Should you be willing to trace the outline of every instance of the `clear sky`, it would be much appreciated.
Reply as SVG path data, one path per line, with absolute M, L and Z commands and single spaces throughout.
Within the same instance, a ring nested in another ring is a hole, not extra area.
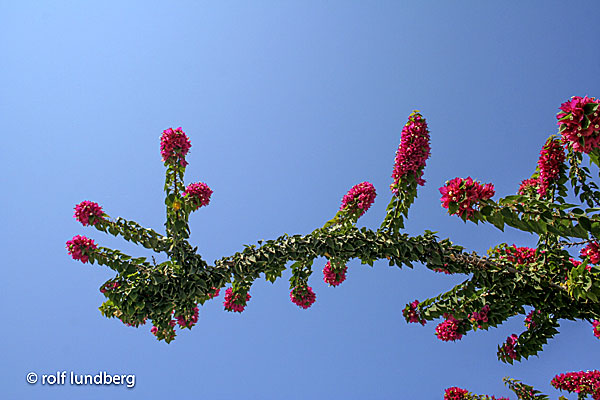
M 432 153 L 417 200 L 411 210 L 407 232 L 417 235 L 427 228 L 481 253 L 499 242 L 534 245 L 535 237 L 511 230 L 504 235 L 491 227 L 466 224 L 440 207 L 438 188 L 448 179 L 468 176 L 495 184 L 497 197 L 515 193 L 521 180 L 531 175 L 545 137 L 557 131 L 555 116 L 560 104 L 573 95 L 600 96 L 599 2 L 541 1 L 513 2 L 379 1 L 257 1 L 253 2 L 139 1 L 1 1 L 0 6 L 0 120 L 3 124 L 1 235 L 2 260 L 0 397 L 7 399 L 154 399 L 159 397 L 206 399 L 441 399 L 447 386 L 460 386 L 482 394 L 509 395 L 501 381 L 505 375 L 521 379 L 557 397 L 549 382 L 555 373 L 600 368 L 600 345 L 587 323 L 562 322 L 560 335 L 546 346 L 542 356 L 511 366 L 496 361 L 496 346 L 524 329 L 521 316 L 491 331 L 471 333 L 456 343 L 443 343 L 434 336 L 434 325 L 406 324 L 401 312 L 407 302 L 433 296 L 462 280 L 422 268 L 399 270 L 379 261 L 373 268 L 350 261 L 347 281 L 338 288 L 327 287 L 319 270 L 326 260 L 317 260 L 311 282 L 318 301 L 307 311 L 289 302 L 288 274 L 274 284 L 257 280 L 247 310 L 240 315 L 223 311 L 223 296 L 202 306 L 199 323 L 169 345 L 155 340 L 148 325 L 135 329 L 102 317 L 97 309 L 104 298 L 97 288 L 113 275 L 108 268 L 71 261 L 64 243 L 78 233 L 135 256 L 151 254 L 122 240 L 82 226 L 72 218 L 74 205 L 83 200 L 97 201 L 111 217 L 123 216 L 164 233 L 163 167 L 158 147 L 162 129 L 182 126 L 192 141 L 186 183 L 205 181 L 214 191 L 210 206 L 191 215 L 192 242 L 209 262 L 243 249 L 243 245 L 285 234 L 309 233 L 334 215 L 346 190 L 365 179 L 375 184 L 379 198 L 358 224 L 377 229 L 391 195 L 388 189 L 402 126 L 413 109 L 419 109 L 430 124 Z M 136 374 L 136 388 L 28 385 L 26 373 L 50 374 L 62 370 L 86 373 Z

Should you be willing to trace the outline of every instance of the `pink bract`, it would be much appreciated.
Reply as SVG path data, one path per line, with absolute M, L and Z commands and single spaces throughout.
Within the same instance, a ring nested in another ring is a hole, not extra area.
M 309 286 L 298 286 L 293 289 L 290 293 L 290 298 L 293 303 L 304 309 L 309 308 L 316 300 L 316 296 L 311 287 Z
M 79 260 L 83 263 L 89 262 L 89 254 L 84 254 L 90 252 L 97 248 L 97 246 L 93 240 L 81 235 L 76 235 L 70 240 L 66 242 L 66 247 L 69 253 L 74 260 Z
M 162 158 L 163 162 L 170 164 L 174 164 L 178 163 L 183 166 L 187 166 L 188 164 L 185 160 L 186 155 L 191 147 L 191 143 L 187 135 L 183 132 L 181 127 L 175 129 L 171 128 L 163 131 L 161 138 L 161 146 L 160 144 Z
M 439 190 L 442 195 L 441 199 L 442 207 L 449 209 L 451 205 L 457 207 L 457 211 L 451 215 L 457 214 L 462 217 L 464 214 L 467 219 L 471 218 L 476 211 L 480 201 L 489 199 L 494 196 L 495 192 L 493 184 L 487 184 L 483 185 L 479 182 L 474 180 L 470 177 L 464 179 L 458 177 L 446 182 L 446 186 L 442 186 Z
M 103 219 L 103 211 L 101 206 L 94 202 L 88 201 L 86 200 L 76 205 L 74 209 L 75 209 L 74 217 L 84 226 L 91 225 L 95 225 L 99 220 Z
M 341 284 L 346 278 L 347 266 L 342 266 L 342 268 L 332 268 L 330 260 L 328 261 L 323 269 L 324 281 L 331 286 L 337 286 Z
M 436 336 L 443 341 L 454 341 L 462 339 L 462 334 L 458 332 L 460 325 L 461 321 L 457 320 L 451 315 L 446 316 L 446 320 L 437 325 L 435 329 Z
M 530 178 L 522 181 L 519 188 L 518 193 L 518 194 L 523 195 L 525 195 L 533 191 L 533 192 L 537 192 L 538 184 L 539 186 L 539 179 L 534 178 Z
M 199 308 L 197 306 L 192 310 L 193 312 L 188 321 L 183 315 L 178 315 L 174 317 L 181 328 L 190 328 L 194 326 L 198 321 L 199 317 Z
M 346 195 L 344 195 L 340 209 L 341 210 L 345 209 L 352 213 L 356 212 L 359 213 L 359 217 L 363 215 L 370 207 L 373 203 L 376 197 L 376 191 L 374 187 L 371 183 L 365 181 L 352 187 Z
M 403 315 L 407 321 L 407 322 L 412 323 L 419 323 L 423 325 L 427 322 L 423 319 L 422 319 L 417 309 L 419 302 L 420 301 L 416 300 L 414 302 L 407 304 L 403 311 Z
M 594 336 L 600 339 L 600 321 L 596 320 L 595 319 L 592 323 L 593 330 Z
M 200 183 L 192 183 L 186 187 L 183 193 L 184 196 L 191 199 L 193 205 L 195 210 L 203 206 L 207 206 L 210 202 L 210 198 L 213 192 L 206 183 L 198 182 Z
M 574 96 L 572 99 L 562 104 L 560 108 L 562 112 L 557 113 L 558 123 L 562 137 L 562 141 L 568 146 L 572 147 L 574 151 L 588 153 L 592 150 L 600 145 L 600 113 L 598 107 L 600 100 L 593 98 Z
M 425 182 L 422 178 L 423 172 L 426 162 L 430 155 L 430 140 L 429 133 L 426 121 L 421 114 L 415 111 L 409 116 L 409 120 L 402 129 L 401 138 L 401 142 L 396 153 L 394 169 L 392 174 L 393 182 L 390 186 L 393 193 L 397 195 L 399 188 L 399 181 L 404 177 L 411 174 L 419 185 L 423 186 Z
M 244 311 L 246 305 L 248 300 L 249 301 L 251 297 L 249 293 L 246 293 L 245 300 L 243 298 L 242 294 L 238 293 L 233 293 L 233 288 L 227 288 L 225 295 L 224 307 L 227 311 L 238 312 L 240 313 Z
M 562 166 L 566 158 L 562 147 L 557 139 L 549 138 L 542 148 L 538 162 L 539 174 L 537 192 L 542 196 L 546 196 L 549 187 L 558 180 Z
M 515 345 L 517 344 L 518 338 L 517 334 L 513 334 L 509 336 L 504 344 L 500 349 L 498 353 L 498 357 L 502 360 L 506 360 L 509 358 L 513 360 L 517 358 L 517 354 L 515 350 Z
M 581 257 L 586 258 L 584 257 L 589 257 L 589 263 L 592 264 L 596 264 L 600 263 L 600 247 L 598 243 L 596 242 L 592 242 L 582 249 L 580 253 Z
M 577 393 L 583 396 L 589 394 L 596 400 L 600 399 L 600 371 L 596 370 L 591 371 L 584 371 L 564 373 L 556 375 L 551 381 L 551 385 L 558 389 Z

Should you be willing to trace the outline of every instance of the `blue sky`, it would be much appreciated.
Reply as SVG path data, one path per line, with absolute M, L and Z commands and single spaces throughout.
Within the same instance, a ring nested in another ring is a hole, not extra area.
M 520 316 L 489 332 L 471 333 L 458 343 L 443 343 L 434 336 L 435 323 L 423 327 L 405 324 L 401 311 L 407 302 L 433 296 L 462 280 L 419 268 L 400 270 L 378 262 L 372 269 L 352 260 L 346 283 L 330 289 L 322 280 L 317 259 L 311 282 L 318 300 L 307 312 L 289 302 L 287 275 L 274 284 L 257 280 L 247 310 L 240 315 L 223 311 L 222 296 L 202 307 L 198 325 L 169 345 L 155 340 L 148 325 L 136 330 L 102 317 L 97 309 L 103 299 L 98 287 L 113 275 L 107 268 L 75 262 L 66 254 L 65 241 L 77 234 L 87 235 L 101 245 L 136 255 L 151 254 L 124 241 L 81 226 L 72 217 L 74 205 L 83 200 L 97 201 L 111 217 L 122 216 L 162 232 L 165 217 L 159 138 L 163 128 L 183 126 L 192 142 L 185 182 L 206 181 L 214 191 L 210 206 L 193 214 L 191 241 L 209 261 L 231 254 L 260 239 L 312 231 L 334 215 L 346 190 L 365 179 L 376 186 L 379 198 L 358 224 L 378 228 L 391 194 L 388 189 L 401 129 L 411 111 L 418 108 L 430 123 L 432 153 L 424 177 L 427 181 L 412 209 L 406 231 L 416 235 L 430 228 L 479 253 L 500 242 L 534 245 L 535 237 L 513 230 L 503 234 L 490 227 L 466 224 L 440 207 L 438 188 L 449 178 L 469 176 L 495 185 L 498 196 L 514 194 L 520 181 L 532 174 L 544 138 L 557 131 L 555 115 L 560 104 L 573 95 L 600 96 L 600 54 L 597 43 L 598 2 L 579 2 L 575 8 L 556 1 L 507 2 L 315 2 L 156 2 L 1 1 L 0 118 L 4 125 L 1 225 L 3 265 L 0 391 L 8 398 L 142 399 L 164 396 L 221 399 L 331 399 L 440 399 L 448 386 L 461 386 L 479 393 L 508 395 L 501 381 L 503 375 L 521 379 L 555 395 L 548 382 L 558 372 L 599 368 L 600 344 L 586 323 L 562 322 L 560 334 L 539 357 L 511 366 L 496 361 L 496 345 L 524 328 Z M 84 373 L 136 374 L 136 388 L 27 385 L 26 373 L 50 374 L 65 370 Z

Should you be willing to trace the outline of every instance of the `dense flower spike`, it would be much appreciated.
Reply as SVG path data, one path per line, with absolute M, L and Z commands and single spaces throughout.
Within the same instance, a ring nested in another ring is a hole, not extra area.
M 298 286 L 293 289 L 290 293 L 290 298 L 293 303 L 304 309 L 309 308 L 315 302 L 316 298 L 315 294 L 310 286 L 306 285 L 307 286 Z
M 435 329 L 435 333 L 438 338 L 443 341 L 454 341 L 462 339 L 462 334 L 458 332 L 460 327 L 461 321 L 456 319 L 451 315 L 445 315 L 446 320 L 437 325 Z
M 530 178 L 522 181 L 519 188 L 518 193 L 521 195 L 526 195 L 532 193 L 537 193 L 537 191 L 539 183 L 539 179 L 535 178 Z
M 74 218 L 76 218 L 83 226 L 94 225 L 100 220 L 103 219 L 103 211 L 101 206 L 94 202 L 88 201 L 86 200 L 76 205 L 74 209 L 75 209 Z
M 444 395 L 444 400 L 464 400 L 468 398 L 469 391 L 466 390 L 458 387 L 452 387 L 446 389 Z
M 426 182 L 422 178 L 424 168 L 426 164 L 426 160 L 430 157 L 430 141 L 428 128 L 425 120 L 420 113 L 415 111 L 409 116 L 409 120 L 402 129 L 401 138 L 401 142 L 396 153 L 395 164 L 392 176 L 393 182 L 390 186 L 393 193 L 397 195 L 399 188 L 399 181 L 406 175 L 412 175 L 418 184 L 422 186 Z
M 516 360 L 517 356 L 515 349 L 515 345 L 517 344 L 518 338 L 518 337 L 515 333 L 508 337 L 506 341 L 503 345 L 498 352 L 498 359 L 505 361 L 509 359 Z
M 183 315 L 178 315 L 174 317 L 181 328 L 191 328 L 198 322 L 199 316 L 199 308 L 196 306 L 193 310 L 193 314 L 188 321 Z
M 542 148 L 538 162 L 539 174 L 537 191 L 542 196 L 546 196 L 549 187 L 558 180 L 561 168 L 566 158 L 562 147 L 557 139 L 551 137 L 546 142 Z
M 596 242 L 591 242 L 585 247 L 581 250 L 580 254 L 582 258 L 589 257 L 589 261 L 587 261 L 591 264 L 596 264 L 600 263 L 600 247 L 598 243 Z
M 425 325 L 426 321 L 422 319 L 417 309 L 419 302 L 420 301 L 416 300 L 414 302 L 407 304 L 403 311 L 403 315 L 407 321 L 407 322 L 412 323 L 420 323 L 421 325 Z
M 195 210 L 203 206 L 207 206 L 210 202 L 210 198 L 213 192 L 207 184 L 200 182 L 198 183 L 193 183 L 187 186 L 183 192 L 184 198 L 188 198 L 192 200 L 191 201 Z
M 340 210 L 347 210 L 351 213 L 358 213 L 360 217 L 368 210 L 375 200 L 376 195 L 376 191 L 373 185 L 369 182 L 365 181 L 354 186 L 349 191 L 343 198 Z
M 191 142 L 185 133 L 183 132 L 181 127 L 174 129 L 170 128 L 164 131 L 163 132 L 161 138 L 161 149 L 162 161 L 169 164 L 174 164 L 178 163 L 182 166 L 186 166 L 189 164 L 184 160 L 191 146 Z
M 593 331 L 594 336 L 600 339 L 600 321 L 596 320 L 595 319 L 592 323 Z
M 243 312 L 248 301 L 250 300 L 251 296 L 249 293 L 246 293 L 245 300 L 243 298 L 242 294 L 238 293 L 234 293 L 232 288 L 228 288 L 226 291 L 225 296 L 224 306 L 225 310 L 235 312 L 239 312 L 239 313 Z
M 337 286 L 341 284 L 346 279 L 347 265 L 342 265 L 341 267 L 337 266 L 333 268 L 330 261 L 328 261 L 323 269 L 324 278 L 324 282 L 325 282 L 331 286 Z
M 556 375 L 552 380 L 551 383 L 555 388 L 573 393 L 574 392 L 579 394 L 579 396 L 592 395 L 594 400 L 600 400 L 600 371 L 596 370 L 591 371 L 584 371 L 564 373 Z
M 494 186 L 490 184 L 481 185 L 478 181 L 474 181 L 470 176 L 466 179 L 458 177 L 446 182 L 445 186 L 441 187 L 439 190 L 442 195 L 441 200 L 443 207 L 449 210 L 450 215 L 458 214 L 462 218 L 464 214 L 467 219 L 471 218 L 476 211 L 476 207 L 480 201 L 490 199 L 495 193 Z
M 83 263 L 89 262 L 89 254 L 84 254 L 98 248 L 93 240 L 81 235 L 76 235 L 70 240 L 66 242 L 66 247 L 69 253 L 74 260 L 79 260 Z
M 572 99 L 562 104 L 560 108 L 562 111 L 557 114 L 558 122 L 563 142 L 568 146 L 572 147 L 574 151 L 588 153 L 593 149 L 600 145 L 600 112 L 599 108 L 600 100 L 593 98 L 574 96 Z

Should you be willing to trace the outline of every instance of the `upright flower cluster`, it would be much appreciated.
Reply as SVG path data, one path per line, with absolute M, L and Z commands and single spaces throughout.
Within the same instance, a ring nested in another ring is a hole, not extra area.
M 84 226 L 91 225 L 95 225 L 99 220 L 103 219 L 103 211 L 101 206 L 94 202 L 88 201 L 86 200 L 76 205 L 74 209 L 75 209 L 74 217 Z
M 445 315 L 446 320 L 437 325 L 435 329 L 435 333 L 438 338 L 443 341 L 454 341 L 462 339 L 462 334 L 459 332 L 461 321 L 457 320 L 451 315 Z
M 573 148 L 574 151 L 588 153 L 593 149 L 600 145 L 600 112 L 599 108 L 600 100 L 593 98 L 574 96 L 572 99 L 562 104 L 560 108 L 562 112 L 557 113 L 558 122 L 564 143 Z
M 595 337 L 600 339 L 600 321 L 596 320 L 595 319 L 592 323 L 593 331 Z
M 114 290 L 120 286 L 120 283 L 115 281 L 111 282 L 108 282 L 101 287 L 100 290 L 101 293 L 105 293 L 108 291 Z
M 469 393 L 467 390 L 457 387 L 450 387 L 445 390 L 444 396 L 444 400 L 466 400 L 468 397 Z
M 564 373 L 556 375 L 552 380 L 551 383 L 556 389 L 565 390 L 569 392 L 574 392 L 584 396 L 587 395 L 592 395 L 594 400 L 600 400 L 600 371 L 596 370 L 591 371 L 584 371 Z
M 184 198 L 190 199 L 195 210 L 203 206 L 207 206 L 210 202 L 210 198 L 213 192 L 207 184 L 200 182 L 198 183 L 193 183 L 187 186 L 183 192 Z
M 402 129 L 401 138 L 401 142 L 396 153 L 394 170 L 392 176 L 393 182 L 390 186 L 393 193 L 397 195 L 399 188 L 399 182 L 401 178 L 409 174 L 413 175 L 417 183 L 422 186 L 426 182 L 422 178 L 424 168 L 426 164 L 426 160 L 430 157 L 430 140 L 429 133 L 426 121 L 421 114 L 415 111 L 409 116 L 409 120 Z
M 517 355 L 515 349 L 518 340 L 518 336 L 516 334 L 512 334 L 498 351 L 498 359 L 505 361 L 509 359 L 516 359 Z
M 522 195 L 526 195 L 532 193 L 536 193 L 538 189 L 539 181 L 539 179 L 535 178 L 530 178 L 522 181 L 519 187 L 518 194 Z
M 191 146 L 191 142 L 185 133 L 183 132 L 181 127 L 174 129 L 170 128 L 164 131 L 163 132 L 161 138 L 161 149 L 162 161 L 169 164 L 174 164 L 178 163 L 182 166 L 186 166 L 189 164 L 184 160 Z
M 490 306 L 486 304 L 479 312 L 474 312 L 469 315 L 469 319 L 474 323 L 477 323 L 479 328 L 481 328 L 481 323 L 487 323 L 488 321 L 488 314 L 490 310 Z
M 306 285 L 307 286 L 298 286 L 293 289 L 290 293 L 290 298 L 293 303 L 302 308 L 305 309 L 309 308 L 316 300 L 316 295 L 310 286 Z
M 407 321 L 407 322 L 412 323 L 420 323 L 421 325 L 425 325 L 426 321 L 422 319 L 417 309 L 419 302 L 420 301 L 416 300 L 414 302 L 407 304 L 403 311 L 403 315 Z
M 471 218 L 475 212 L 479 202 L 483 200 L 489 200 L 495 193 L 494 186 L 490 184 L 481 185 L 478 181 L 474 181 L 470 176 L 466 179 L 458 177 L 446 182 L 445 186 L 441 187 L 439 190 L 442 195 L 441 200 L 443 207 L 449 209 L 450 215 L 458 214 L 461 218 L 464 214 L 467 219 Z
M 589 263 L 592 264 L 596 264 L 600 263 L 600 247 L 598 243 L 596 242 L 591 242 L 585 247 L 581 250 L 580 254 L 582 258 L 589 257 Z
M 375 200 L 376 195 L 376 191 L 373 185 L 369 182 L 362 182 L 352 187 L 349 191 L 343 198 L 340 210 L 347 210 L 351 213 L 358 213 L 360 217 L 368 210 Z
M 551 137 L 546 142 L 542 148 L 538 162 L 539 174 L 537 192 L 542 196 L 546 196 L 548 188 L 555 182 L 558 180 L 561 168 L 566 158 L 562 147 L 559 141 Z
M 239 312 L 239 313 L 243 312 L 247 303 L 251 297 L 249 293 L 246 292 L 245 301 L 241 293 L 233 293 L 232 287 L 226 290 L 225 297 L 224 306 L 225 310 L 235 312 Z
M 89 254 L 86 254 L 97 248 L 97 246 L 93 240 L 81 235 L 76 235 L 70 240 L 66 242 L 66 247 L 69 253 L 74 260 L 79 260 L 83 263 L 89 262 Z
M 341 268 L 337 266 L 333 268 L 330 261 L 328 261 L 323 269 L 324 278 L 324 282 L 325 282 L 331 286 L 337 286 L 341 284 L 346 278 L 347 266 L 342 264 Z
M 199 308 L 196 306 L 193 310 L 193 314 L 189 320 L 188 320 L 182 315 L 178 315 L 174 317 L 181 328 L 190 328 L 194 326 L 198 321 L 199 317 Z

